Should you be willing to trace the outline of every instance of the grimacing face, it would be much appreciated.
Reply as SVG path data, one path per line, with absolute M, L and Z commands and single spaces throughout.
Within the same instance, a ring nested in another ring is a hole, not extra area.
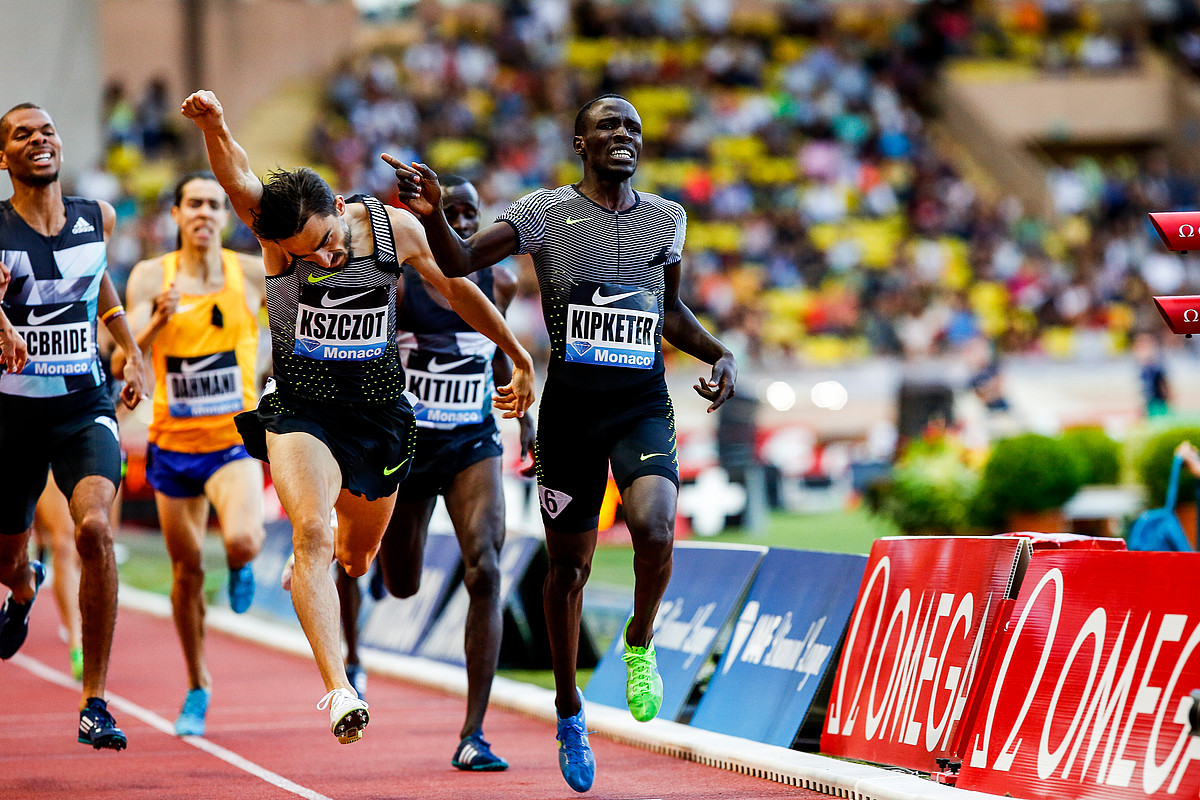
M 62 142 L 51 118 L 45 110 L 38 108 L 16 110 L 8 115 L 5 125 L 5 136 L 0 154 L 0 168 L 8 171 L 13 181 L 32 186 L 42 186 L 57 182 L 62 164 Z
M 179 205 L 171 207 L 171 216 L 178 226 L 184 244 L 203 248 L 215 243 L 219 245 L 222 233 L 229 219 L 229 211 L 225 192 L 215 180 L 204 178 L 196 178 L 187 182 L 182 189 L 182 197 Z
M 618 98 L 607 98 L 596 103 L 585 113 L 585 129 L 582 135 L 574 137 L 574 149 L 584 160 L 585 166 L 607 179 L 624 180 L 632 176 L 636 170 L 642 149 L 642 122 L 636 110 L 628 101 Z
M 344 266 L 352 256 L 350 227 L 340 212 L 339 214 L 313 215 L 307 221 L 303 229 L 298 233 L 285 239 L 277 240 L 276 244 L 283 248 L 293 260 L 300 260 L 330 270 L 335 270 Z M 339 209 L 344 209 L 339 197 Z

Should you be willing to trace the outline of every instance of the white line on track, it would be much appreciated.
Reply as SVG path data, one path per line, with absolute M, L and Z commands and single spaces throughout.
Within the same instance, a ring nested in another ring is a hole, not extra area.
M 202 737 L 194 736 L 185 736 L 176 738 L 270 784 L 308 800 L 330 800 L 332 799 L 316 791 L 300 785 Z M 175 737 L 174 724 L 154 712 L 118 695 L 109 694 L 108 703 L 115 709 L 138 719 L 165 734 Z M 77 689 L 79 684 L 63 673 L 54 669 L 35 659 L 18 653 L 12 658 L 12 663 L 49 682 L 71 689 Z

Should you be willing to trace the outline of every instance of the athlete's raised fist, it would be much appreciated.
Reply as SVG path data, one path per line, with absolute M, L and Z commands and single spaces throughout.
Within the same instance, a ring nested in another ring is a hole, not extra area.
M 425 164 L 416 162 L 406 164 L 384 152 L 380 158 L 394 168 L 396 176 L 399 200 L 415 213 L 421 216 L 427 216 L 441 208 L 441 189 L 437 174 Z
M 195 124 L 202 129 L 219 126 L 223 120 L 223 109 L 215 94 L 207 90 L 202 90 L 193 93 L 186 98 L 181 105 L 181 113 L 186 117 L 192 119 Z

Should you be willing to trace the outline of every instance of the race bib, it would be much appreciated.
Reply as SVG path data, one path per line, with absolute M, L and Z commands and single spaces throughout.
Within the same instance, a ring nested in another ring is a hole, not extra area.
M 424 427 L 437 427 L 444 428 L 483 422 L 490 413 L 491 389 L 491 360 L 479 355 L 458 356 L 415 351 L 410 354 L 406 367 L 407 388 L 418 400 L 413 409 L 417 424 Z
M 243 407 L 243 394 L 242 371 L 237 362 L 234 350 L 185 358 L 167 356 L 165 381 L 169 414 L 173 417 L 184 418 L 221 415 L 241 411 Z
M 659 316 L 656 294 L 639 287 L 616 284 L 584 282 L 573 288 L 567 311 L 565 358 L 567 362 L 644 369 L 653 369 L 656 359 L 656 332 Z
M 303 284 L 301 288 L 296 320 L 294 353 L 313 359 L 335 361 L 365 361 L 381 357 L 391 336 L 388 326 L 388 287 L 377 287 L 369 289 L 349 288 L 324 288 L 318 285 Z
M 88 318 L 86 302 L 71 302 L 39 305 L 13 305 L 6 313 L 13 325 L 25 340 L 28 351 L 28 361 L 20 374 L 40 376 L 61 376 L 86 374 L 91 371 L 95 349 L 92 321 Z

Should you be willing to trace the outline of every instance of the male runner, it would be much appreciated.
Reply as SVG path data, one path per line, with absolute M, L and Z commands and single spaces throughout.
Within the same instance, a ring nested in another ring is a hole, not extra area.
M 106 244 L 117 218 L 109 203 L 64 196 L 59 179 L 63 145 L 49 113 L 29 102 L 12 108 L 0 118 L 0 168 L 8 171 L 13 187 L 13 197 L 0 203 L 0 261 L 11 271 L 0 308 L 0 346 L 10 374 L 0 379 L 0 517 L 0 580 L 11 592 L 0 612 L 0 658 L 10 658 L 25 641 L 30 608 L 45 574 L 40 562 L 30 562 L 27 549 L 37 501 L 52 467 L 55 481 L 69 501 L 81 563 L 80 599 L 82 628 L 83 668 L 78 741 L 96 748 L 123 749 L 128 741 L 107 710 L 103 696 L 115 622 L 118 580 L 109 515 L 121 474 L 118 428 L 96 351 L 97 319 L 104 321 L 117 344 L 128 353 L 122 399 L 132 409 L 143 397 L 142 362 L 106 268 Z M 24 338 L 28 362 L 22 363 L 16 339 Z
M 173 574 L 171 598 L 176 626 L 187 665 L 189 690 L 174 725 L 177 735 L 203 735 L 213 682 L 204 662 L 204 575 L 202 552 L 211 501 L 221 527 L 229 570 L 228 590 L 231 608 L 239 614 L 249 609 L 254 593 L 254 577 L 249 563 L 258 553 L 264 541 L 261 462 L 247 454 L 233 416 L 256 406 L 258 330 L 256 319 L 265 299 L 265 273 L 262 259 L 223 249 L 221 235 L 230 217 L 225 193 L 211 172 L 186 174 L 176 185 L 171 214 L 179 229 L 179 250 L 135 264 L 128 282 L 127 301 L 139 346 L 150 353 L 155 375 L 153 418 L 149 427 L 146 476 L 153 489 Z
M 202 130 L 210 163 L 239 217 L 251 227 L 263 248 L 274 375 L 256 410 L 239 415 L 236 421 L 249 453 L 272 464 L 273 483 L 292 524 L 295 562 L 291 597 L 328 691 L 317 708 L 330 708 L 331 729 L 342 744 L 357 741 L 369 719 L 367 704 L 350 688 L 341 651 L 336 590 L 328 565 L 334 557 L 352 578 L 364 574 L 372 562 L 394 505 L 396 489 L 411 465 L 415 443 L 412 409 L 403 395 L 405 381 L 393 334 L 396 328 L 396 282 L 403 263 L 414 265 L 466 320 L 498 344 L 515 362 L 513 382 L 498 389 L 495 403 L 509 417 L 521 416 L 533 399 L 531 358 L 478 288 L 468 280 L 449 281 L 436 266 L 419 222 L 404 210 L 385 207 L 373 197 L 341 198 L 313 170 L 275 171 L 264 183 L 251 171 L 248 158 L 225 124 L 221 104 L 210 91 L 190 94 L 180 109 Z M 331 509 L 337 512 L 337 534 L 330 525 Z
M 493 753 L 481 730 L 499 655 L 503 623 L 500 595 L 499 555 L 505 538 L 505 509 L 501 470 L 502 445 L 490 405 L 493 382 L 503 385 L 511 379 L 511 365 L 506 356 L 458 316 L 415 270 L 406 266 L 398 300 L 397 340 L 411 390 L 416 396 L 417 447 L 412 470 L 400 486 L 395 507 L 378 556 L 386 587 L 399 598 L 416 594 L 429 522 L 439 494 L 443 496 L 460 545 L 469 600 L 465 634 L 467 677 L 467 713 L 451 764 L 462 771 L 502 771 L 509 765 Z M 476 188 L 459 176 L 443 177 L 441 205 L 449 224 L 463 239 L 472 236 L 479 228 L 479 200 Z M 362 675 L 357 656 L 358 583 L 341 571 L 337 577 L 348 649 L 347 666 L 352 683 Z M 516 293 L 516 276 L 499 264 L 474 274 L 481 289 L 504 314 Z M 535 436 L 531 415 L 520 417 L 521 458 L 532 449 Z
M 577 184 L 537 191 L 518 200 L 494 223 L 462 241 L 440 212 L 438 176 L 424 164 L 404 165 L 387 155 L 383 158 L 396 169 L 401 200 L 420 215 L 434 253 L 447 275 L 462 275 L 491 265 L 514 252 L 532 254 L 540 283 L 543 311 L 551 338 L 551 357 L 541 403 L 535 456 L 550 568 L 543 592 L 556 686 L 560 767 L 570 787 L 582 793 L 592 786 L 595 763 L 588 741 L 581 696 L 575 684 L 583 589 L 589 574 L 609 464 L 620 489 L 634 550 L 634 611 L 624 630 L 628 706 L 636 719 L 646 721 L 657 715 L 663 695 L 652 642 L 652 625 L 671 572 L 678 483 L 673 412 L 664 377 L 661 339 L 713 366 L 710 382 L 702 378 L 694 389 L 716 409 L 733 393 L 737 367 L 733 355 L 701 326 L 678 296 L 686 217 L 681 205 L 631 187 L 642 145 L 640 116 L 630 103 L 619 95 L 605 95 L 584 105 L 576 116 L 573 147 L 583 163 L 583 179 Z

